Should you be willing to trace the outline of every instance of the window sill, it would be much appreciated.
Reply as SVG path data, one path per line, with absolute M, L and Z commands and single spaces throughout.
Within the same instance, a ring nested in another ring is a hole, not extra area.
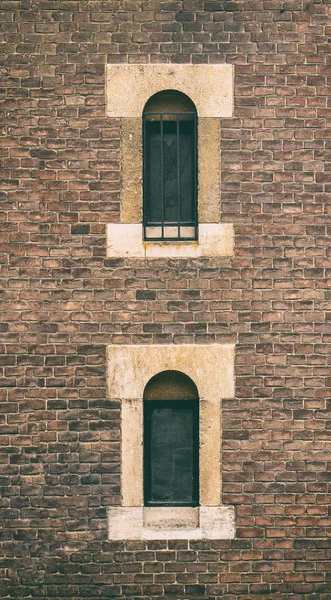
M 230 506 L 201 506 L 196 508 L 188 507 L 160 507 L 156 508 L 136 507 L 108 507 L 108 537 L 112 540 L 146 540 L 169 539 L 233 539 L 235 535 L 234 507 Z
M 199 231 L 199 241 L 143 241 L 143 229 L 141 224 L 136 224 L 112 223 L 107 225 L 107 257 L 136 258 L 192 258 L 204 256 L 232 256 L 234 242 L 233 225 L 230 223 L 200 223 L 198 227 Z

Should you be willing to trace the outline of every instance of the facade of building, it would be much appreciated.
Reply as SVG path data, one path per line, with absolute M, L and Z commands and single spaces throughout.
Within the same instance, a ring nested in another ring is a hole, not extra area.
M 6 600 L 15 598 L 183 600 L 331 600 L 330 373 L 331 95 L 330 76 L 331 6 L 328 0 L 167 0 L 2 0 L 1 9 L 1 204 L 0 441 L 1 532 L 0 597 Z

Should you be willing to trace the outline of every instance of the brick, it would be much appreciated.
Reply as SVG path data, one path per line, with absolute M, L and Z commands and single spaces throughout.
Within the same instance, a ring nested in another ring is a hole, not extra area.
M 1 9 L 6 28 L 1 83 L 5 90 L 1 137 L 1 260 L 2 264 L 1 325 L 1 383 L 2 539 L 7 560 L 0 578 L 0 597 L 106 597 L 119 598 L 180 597 L 240 600 L 252 596 L 329 597 L 329 508 L 330 356 L 329 175 L 330 168 L 329 41 L 331 31 L 327 3 L 209 0 L 95 1 L 92 7 L 80 0 L 52 0 L 37 2 L 4 0 Z M 120 404 L 106 397 L 106 345 L 113 343 L 214 343 L 236 343 L 236 397 L 222 401 L 223 445 L 222 459 L 223 503 L 236 505 L 237 532 L 235 540 L 107 542 L 106 508 L 120 503 Z M 104 102 L 104 62 L 117 63 L 232 63 L 235 68 L 235 117 L 222 120 L 221 219 L 235 224 L 235 257 L 153 261 L 106 258 L 105 223 L 120 221 L 120 122 L 106 116 Z

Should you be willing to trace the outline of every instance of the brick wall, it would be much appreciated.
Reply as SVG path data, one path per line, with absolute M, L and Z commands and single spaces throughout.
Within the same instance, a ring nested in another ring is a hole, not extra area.
M 247 600 L 259 598 L 321 600 L 331 599 L 330 484 L 330 350 L 331 346 L 330 261 L 331 210 L 330 68 L 331 10 L 329 0 L 183 1 L 1 0 L 2 97 L 1 160 L 1 368 L 1 540 L 0 597 L 5 598 L 106 598 Z M 106 400 L 105 348 L 108 343 L 205 343 L 236 342 L 236 399 L 223 403 L 223 503 L 237 506 L 237 535 L 234 541 L 109 542 L 106 535 L 106 507 L 120 502 L 119 469 L 119 405 Z M 222 121 L 222 220 L 236 225 L 235 258 L 176 260 L 114 260 L 105 258 L 105 224 L 119 220 L 119 120 L 106 118 L 104 66 L 106 62 L 157 62 L 230 63 L 235 65 L 235 116 Z

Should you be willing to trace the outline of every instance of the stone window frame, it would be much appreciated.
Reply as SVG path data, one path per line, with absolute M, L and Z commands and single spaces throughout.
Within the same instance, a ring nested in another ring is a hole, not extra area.
M 233 117 L 233 91 L 234 68 L 231 64 L 211 65 L 200 65 L 146 64 L 142 65 L 118 64 L 106 66 L 106 116 L 121 118 L 121 176 L 120 199 L 121 204 L 120 223 L 108 223 L 107 228 L 107 256 L 112 257 L 176 257 L 233 256 L 233 223 L 220 223 L 220 178 L 221 167 L 220 148 L 220 118 Z M 188 96 L 196 106 L 198 120 L 198 241 L 143 241 L 142 210 L 142 115 L 145 104 L 155 93 L 166 90 L 173 90 L 181 92 Z
M 194 345 L 112 345 L 108 347 L 108 398 L 121 400 L 121 485 L 122 505 L 108 507 L 108 536 L 112 540 L 139 539 L 232 539 L 235 534 L 234 508 L 221 504 L 221 400 L 234 397 L 234 345 L 226 344 Z M 145 507 L 143 495 L 143 396 L 145 387 L 152 377 L 163 371 L 179 371 L 191 378 L 196 385 L 199 393 L 199 432 L 200 444 L 199 463 L 200 507 Z

